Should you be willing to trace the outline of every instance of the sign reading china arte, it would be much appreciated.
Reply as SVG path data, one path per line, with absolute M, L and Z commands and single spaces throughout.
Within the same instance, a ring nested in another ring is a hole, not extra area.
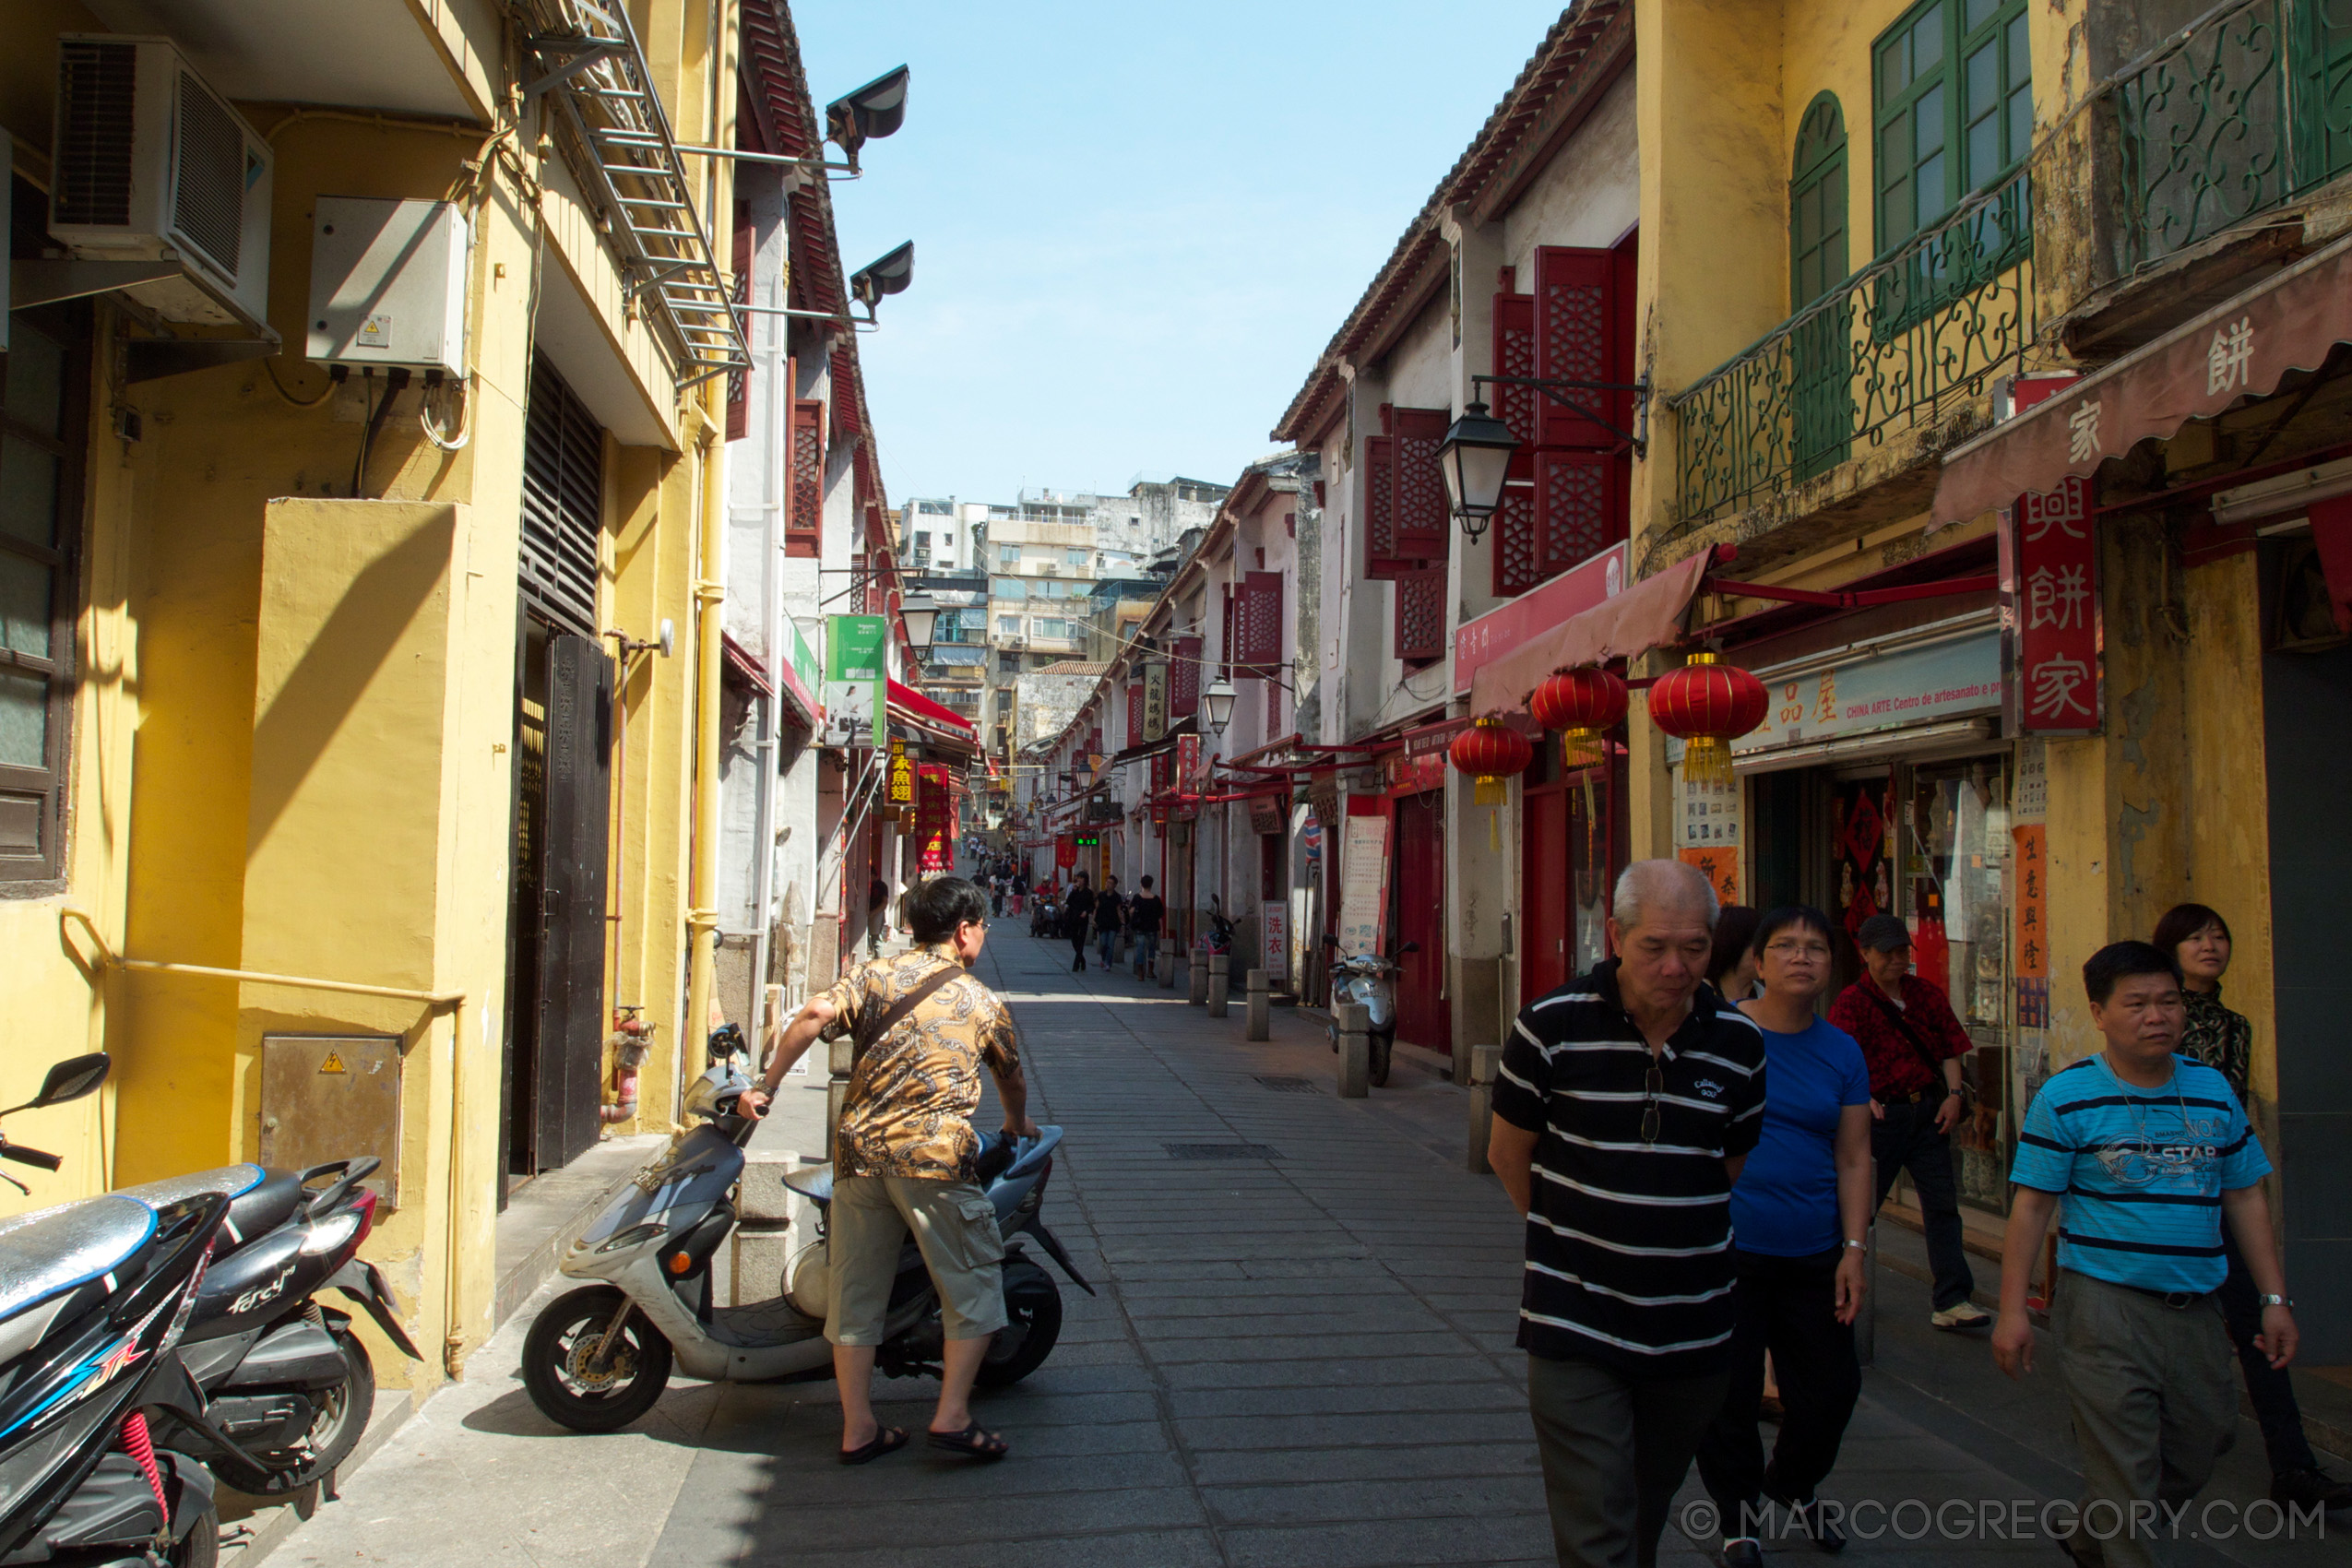
M 2007 709 L 2013 733 L 2081 735 L 2097 732 L 2101 723 L 2101 685 L 2098 676 L 2098 582 L 2096 533 L 2091 513 L 2091 480 L 2067 477 L 2051 494 L 2022 494 L 2004 520 L 2004 588 L 2013 631 Z
M 1784 746 L 1998 710 L 2002 697 L 2001 633 L 1990 630 L 1800 675 L 1764 677 L 1769 701 L 1764 725 L 1733 742 L 1734 754 L 1742 756 Z M 1669 760 L 1679 762 L 1682 747 L 1679 742 L 1669 743 Z

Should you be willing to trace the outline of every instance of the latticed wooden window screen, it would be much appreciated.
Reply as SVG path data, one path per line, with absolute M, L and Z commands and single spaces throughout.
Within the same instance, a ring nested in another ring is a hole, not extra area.
M 1365 520 L 1366 575 L 1372 577 L 1393 576 L 1402 568 L 1396 559 L 1394 495 L 1396 457 L 1394 438 L 1384 435 L 1366 438 Z
M 1203 639 L 1196 636 L 1174 637 L 1171 642 L 1169 686 L 1170 718 L 1179 719 L 1193 717 L 1197 713 L 1201 688 L 1201 661 L 1203 655 Z
M 1536 290 L 1532 302 L 1538 330 L 1536 375 L 1547 380 L 1605 382 L 1623 379 L 1615 374 L 1625 357 L 1619 350 L 1618 266 L 1611 250 L 1572 247 L 1539 247 L 1536 254 Z M 1621 439 L 1606 426 L 1547 398 L 1538 403 L 1540 445 L 1609 448 Z M 1567 397 L 1589 410 L 1601 413 L 1614 409 L 1617 396 L 1586 388 L 1569 390 Z
M 591 639 L 600 634 L 597 612 L 602 524 L 603 430 L 543 354 L 534 358 L 525 430 L 518 584 L 522 600 L 551 625 Z
M 1395 553 L 1402 560 L 1419 563 L 1441 559 L 1446 554 L 1446 530 L 1450 514 L 1438 452 L 1452 418 L 1446 409 L 1395 409 L 1393 425 L 1396 441 L 1395 507 L 1396 531 Z
M 1396 577 L 1395 639 L 1397 658 L 1408 662 L 1426 662 L 1443 657 L 1446 620 L 1444 610 L 1446 569 L 1442 565 L 1405 573 Z
M 1590 387 L 1563 387 L 1563 395 L 1587 411 L 1581 413 L 1525 388 L 1497 387 L 1493 405 L 1526 445 L 1513 460 L 1512 478 L 1533 482 L 1507 485 L 1493 528 L 1492 591 L 1502 596 L 1520 595 L 1626 536 L 1628 476 L 1623 435 L 1633 418 L 1630 394 Z M 1509 292 L 1513 273 L 1493 303 L 1495 374 L 1565 381 L 1623 384 L 1633 380 L 1631 308 L 1633 251 L 1631 243 L 1610 249 L 1540 246 L 1535 256 L 1536 294 Z
M 1283 576 L 1279 572 L 1252 572 L 1246 574 L 1236 601 L 1233 662 L 1250 671 L 1268 671 L 1280 663 L 1283 603 Z
M 1493 590 L 1498 596 L 1514 597 L 1538 586 L 1547 575 L 1539 564 L 1541 546 L 1537 526 L 1536 492 L 1532 485 L 1514 483 L 1506 486 L 1494 521 Z
M 814 558 L 821 552 L 825 450 L 824 404 L 819 400 L 805 399 L 794 403 L 790 439 L 789 466 L 789 508 L 786 525 L 787 555 Z
M 1492 314 L 1492 362 L 1495 374 L 1529 379 L 1537 375 L 1534 299 L 1507 290 L 1494 296 Z M 1492 387 L 1487 399 L 1495 413 L 1519 440 L 1524 449 L 1532 449 L 1538 443 L 1537 409 L 1538 396 L 1531 387 L 1503 385 Z M 1525 474 L 1525 450 L 1514 458 L 1513 474 Z
M 1126 734 L 1125 746 L 1130 749 L 1138 746 L 1143 742 L 1143 685 L 1139 682 L 1129 683 L 1126 688 Z

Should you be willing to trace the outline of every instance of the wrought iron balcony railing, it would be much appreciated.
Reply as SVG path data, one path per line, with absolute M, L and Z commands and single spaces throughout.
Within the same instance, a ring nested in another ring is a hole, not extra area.
M 2246 0 L 2201 20 L 2118 77 L 2111 93 L 2122 187 L 2117 261 L 2127 274 L 2214 237 L 2352 169 L 2352 10 L 2337 0 Z
M 1847 461 L 1858 443 L 1875 447 L 1893 431 L 1936 422 L 1960 400 L 1982 395 L 1992 375 L 2015 369 L 2036 337 L 2030 183 L 2025 167 L 1971 198 L 1949 219 L 1841 283 L 1752 346 L 1670 400 L 1680 422 L 1679 511 L 1685 523 L 1740 507 Z

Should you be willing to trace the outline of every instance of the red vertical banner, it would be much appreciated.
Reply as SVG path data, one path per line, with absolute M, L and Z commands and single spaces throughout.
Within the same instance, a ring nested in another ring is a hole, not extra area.
M 2102 719 L 2097 538 L 2091 510 L 2091 480 L 2067 477 L 2051 494 L 2022 494 L 2009 515 L 2007 591 L 2013 653 L 2008 697 L 2018 733 L 2080 735 L 2098 732 Z
M 951 870 L 955 796 L 948 771 L 943 765 L 921 765 L 917 805 L 917 837 L 921 849 L 921 869 L 928 873 Z

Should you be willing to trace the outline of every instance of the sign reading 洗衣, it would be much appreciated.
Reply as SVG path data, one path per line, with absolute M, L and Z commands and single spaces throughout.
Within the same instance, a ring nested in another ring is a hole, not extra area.
M 1262 965 L 1271 981 L 1286 980 L 1289 943 L 1289 910 L 1286 901 L 1264 900 L 1261 905 L 1261 928 Z
M 826 742 L 832 745 L 873 744 L 878 720 L 886 710 L 885 697 L 886 620 L 879 615 L 835 615 L 827 618 L 824 702 L 826 711 Z

